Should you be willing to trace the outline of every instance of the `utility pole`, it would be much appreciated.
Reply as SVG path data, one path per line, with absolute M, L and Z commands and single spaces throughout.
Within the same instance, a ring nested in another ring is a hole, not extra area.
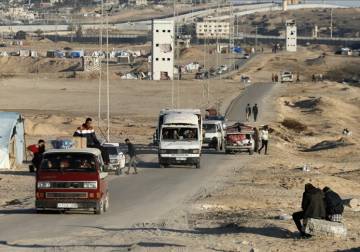
M 257 50 L 258 40 L 257 35 L 258 37 L 258 27 L 256 24 L 255 30 L 256 28 L 255 39 L 255 53 Z
M 330 16 L 330 33 L 331 31 L 330 37 L 333 38 L 333 9 L 331 9 Z
M 101 0 L 101 11 L 100 22 L 101 20 L 100 29 L 100 36 L 99 40 L 100 48 L 100 53 L 98 57 L 99 57 L 100 63 L 99 79 L 98 92 L 98 127 L 100 127 L 101 123 L 101 103 L 102 85 L 102 63 L 103 45 L 103 20 L 104 4 L 104 0 Z
M 109 78 L 109 37 L 109 27 L 108 16 L 109 14 L 107 10 L 106 15 L 106 52 L 107 56 L 106 67 L 106 83 L 107 101 L 107 141 L 110 142 L 110 101 Z

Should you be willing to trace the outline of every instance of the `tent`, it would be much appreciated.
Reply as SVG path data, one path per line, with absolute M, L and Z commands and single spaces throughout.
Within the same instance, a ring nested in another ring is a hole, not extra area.
M 22 117 L 19 113 L 11 112 L 0 112 L 0 169 L 12 169 L 19 165 L 23 163 L 25 152 L 24 127 L 24 121 Z

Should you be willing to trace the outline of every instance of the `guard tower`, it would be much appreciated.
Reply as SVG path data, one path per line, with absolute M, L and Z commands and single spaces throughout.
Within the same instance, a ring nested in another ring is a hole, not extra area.
M 286 50 L 289 52 L 296 52 L 297 50 L 297 29 L 295 20 L 287 20 L 286 23 Z
M 175 39 L 174 30 L 174 20 L 153 20 L 152 25 L 153 40 L 152 45 L 152 80 L 172 80 L 174 73 L 174 43 Z

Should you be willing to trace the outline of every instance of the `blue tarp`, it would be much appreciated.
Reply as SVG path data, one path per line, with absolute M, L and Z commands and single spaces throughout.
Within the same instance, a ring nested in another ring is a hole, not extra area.
M 233 49 L 233 52 L 238 53 L 242 53 L 243 51 L 243 49 L 239 47 L 235 47 L 231 49 Z
M 25 152 L 24 130 L 24 126 L 23 119 L 19 113 L 11 112 L 0 112 L 0 169 L 11 169 L 15 166 L 23 163 Z M 14 162 L 11 162 L 10 157 L 14 157 Z M 14 140 L 14 144 L 10 144 L 12 139 Z

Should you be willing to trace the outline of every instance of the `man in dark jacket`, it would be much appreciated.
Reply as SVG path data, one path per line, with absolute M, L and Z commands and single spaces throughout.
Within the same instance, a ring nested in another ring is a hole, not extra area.
M 342 218 L 342 214 L 344 210 L 343 202 L 341 198 L 337 193 L 333 191 L 328 187 L 323 187 L 323 191 L 325 195 L 326 215 L 326 219 L 330 221 L 339 222 L 341 222 Z
M 309 218 L 324 219 L 326 216 L 324 197 L 322 190 L 318 188 L 316 188 L 311 184 L 309 183 L 305 185 L 305 192 L 303 193 L 302 204 L 302 211 L 293 213 L 293 219 L 302 237 L 311 237 L 304 232 L 304 228 L 300 221 Z
M 246 109 L 245 113 L 246 111 L 246 121 L 249 121 L 249 117 L 251 116 L 251 108 L 250 104 L 247 104 Z
M 129 174 L 131 166 L 132 167 L 134 168 L 134 174 L 137 174 L 136 161 L 136 150 L 135 146 L 131 143 L 129 139 L 126 139 L 125 142 L 127 144 L 128 148 L 128 150 L 127 154 L 129 155 L 130 159 L 128 163 L 128 171 L 124 173 Z
M 100 143 L 97 138 L 95 132 L 94 128 L 92 126 L 92 120 L 91 118 L 87 118 L 84 124 L 83 123 L 81 127 L 78 127 L 73 136 L 76 137 L 82 137 L 86 138 L 87 142 L 87 147 L 92 148 L 98 148 L 99 145 L 100 147 Z
M 252 110 L 254 121 L 255 123 L 257 121 L 258 109 L 258 107 L 256 103 L 252 108 Z
M 101 145 L 99 141 L 96 136 L 94 128 L 92 126 L 92 120 L 91 118 L 87 118 L 85 122 L 82 126 L 77 128 L 73 135 L 75 137 L 82 137 L 86 138 L 87 142 L 87 147 L 90 148 L 96 148 L 100 150 L 102 155 L 103 160 L 105 164 L 108 164 L 110 159 L 109 155 L 106 151 Z

